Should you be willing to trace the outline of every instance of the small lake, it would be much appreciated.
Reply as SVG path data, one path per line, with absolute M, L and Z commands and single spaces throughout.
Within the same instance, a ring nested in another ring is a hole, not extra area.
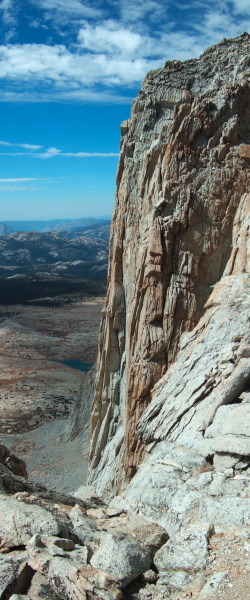
M 83 372 L 88 372 L 92 367 L 94 363 L 86 362 L 83 361 L 79 359 L 67 359 L 69 360 L 65 360 L 57 361 L 58 363 L 63 364 L 71 368 L 73 368 L 79 370 Z

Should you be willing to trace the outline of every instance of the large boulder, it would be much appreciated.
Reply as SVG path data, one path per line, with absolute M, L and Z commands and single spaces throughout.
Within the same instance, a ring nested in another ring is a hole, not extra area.
M 106 572 L 117 580 L 122 587 L 124 587 L 139 575 L 150 568 L 152 559 L 150 551 L 141 546 L 138 542 L 121 534 L 108 534 L 104 539 L 100 546 L 93 555 L 90 562 L 92 566 Z
M 0 546 L 13 547 L 27 544 L 32 536 L 36 533 L 58 536 L 63 532 L 63 526 L 49 510 L 33 503 L 28 504 L 19 500 L 15 497 L 7 497 L 0 501 L 1 528 L 0 533 Z

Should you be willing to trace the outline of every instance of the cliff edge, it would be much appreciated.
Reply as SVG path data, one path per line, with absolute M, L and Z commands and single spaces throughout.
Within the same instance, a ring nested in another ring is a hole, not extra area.
M 164 67 L 148 74 L 132 108 L 131 119 L 122 123 L 121 154 L 117 177 L 117 197 L 111 233 L 108 295 L 101 326 L 96 386 L 92 415 L 90 453 L 90 479 L 99 493 L 112 496 L 124 489 L 133 476 L 136 486 L 138 466 L 145 456 L 145 445 L 172 444 L 173 440 L 205 457 L 225 455 L 250 456 L 244 432 L 240 431 L 242 446 L 235 447 L 235 430 L 220 431 L 220 419 L 224 423 L 249 420 L 247 397 L 241 405 L 250 376 L 249 353 L 247 349 L 249 265 L 249 164 L 250 160 L 249 91 L 250 60 L 249 55 L 250 36 L 246 33 L 207 49 L 199 59 L 167 62 Z M 233 461 L 224 460 L 224 468 L 232 468 Z

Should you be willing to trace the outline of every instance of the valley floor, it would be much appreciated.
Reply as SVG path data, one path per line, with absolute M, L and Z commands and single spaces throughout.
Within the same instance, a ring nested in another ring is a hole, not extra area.
M 67 366 L 60 361 L 79 359 L 89 368 L 96 361 L 99 326 L 103 302 L 103 298 L 89 300 L 59 307 L 33 307 L 21 305 L 11 306 L 0 306 L 0 432 L 1 442 L 26 462 L 30 479 L 53 488 L 69 492 L 79 487 L 79 480 L 82 484 L 87 467 L 87 440 L 63 441 L 63 433 L 71 407 L 76 400 L 84 383 L 85 374 L 80 370 Z

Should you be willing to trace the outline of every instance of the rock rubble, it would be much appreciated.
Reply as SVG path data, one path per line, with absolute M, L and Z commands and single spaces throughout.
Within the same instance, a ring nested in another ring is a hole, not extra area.
M 108 600 L 119 600 L 122 595 L 121 589 L 150 568 L 155 554 L 168 537 L 164 529 L 154 522 L 136 514 L 128 515 L 124 512 L 110 510 L 100 499 L 94 498 L 84 501 L 78 498 L 49 491 L 42 487 L 28 482 L 22 477 L 15 475 L 2 461 L 1 466 L 2 474 L 0 492 L 0 509 L 1 519 L 0 542 L 0 600 L 7 600 L 19 595 L 35 600 L 44 597 L 44 593 L 55 600 L 86 600 L 86 598 Z M 5 448 L 1 446 L 3 462 L 5 458 Z M 8 477 L 3 476 L 8 469 Z

